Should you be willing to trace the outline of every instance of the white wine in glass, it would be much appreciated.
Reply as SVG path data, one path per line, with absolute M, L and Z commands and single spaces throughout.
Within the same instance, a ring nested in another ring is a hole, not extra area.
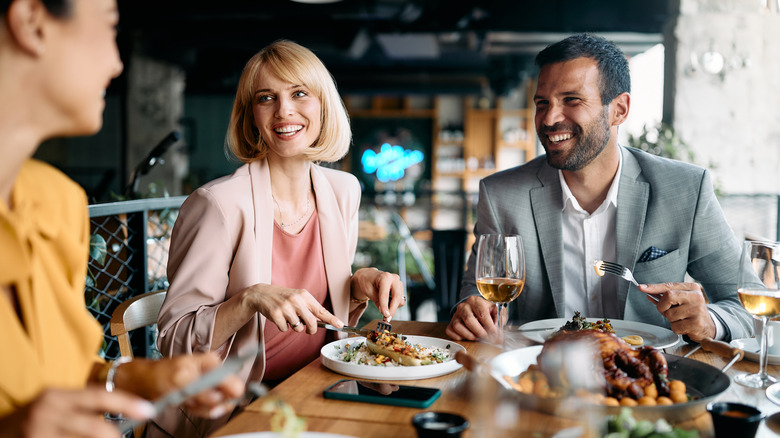
M 735 376 L 734 380 L 742 385 L 754 388 L 766 388 L 777 381 L 766 373 L 767 359 L 767 331 L 769 319 L 780 316 L 780 242 L 746 241 L 743 245 L 739 268 L 737 290 L 740 301 L 745 310 L 756 318 L 762 321 L 759 342 L 760 347 L 759 364 L 759 372 L 755 374 L 744 374 Z
M 519 296 L 524 286 L 525 280 L 525 271 L 524 254 L 522 240 L 519 235 L 507 234 L 486 234 L 480 236 L 478 244 L 476 268 L 476 282 L 478 290 L 483 298 L 496 304 L 497 308 L 497 330 L 499 339 L 503 340 L 503 332 L 505 313 L 508 304 Z

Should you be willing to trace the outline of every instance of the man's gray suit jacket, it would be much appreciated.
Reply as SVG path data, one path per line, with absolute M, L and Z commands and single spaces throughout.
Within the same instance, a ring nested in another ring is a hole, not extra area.
M 638 282 L 648 284 L 684 281 L 686 272 L 702 285 L 709 300 L 708 308 L 716 315 L 727 329 L 726 340 L 748 337 L 753 335 L 753 319 L 741 306 L 735 289 L 741 245 L 728 224 L 713 191 L 709 173 L 700 167 L 651 155 L 634 148 L 620 147 L 623 163 L 618 194 L 616 221 L 617 263 L 630 268 Z M 545 156 L 540 156 L 526 164 L 491 175 L 480 182 L 478 213 L 474 231 L 475 235 L 495 233 L 518 234 L 523 238 L 526 264 L 526 282 L 523 292 L 509 307 L 509 319 L 518 323 L 540 319 L 565 317 L 562 218 L 562 193 L 557 170 L 548 165 Z M 634 285 L 618 278 L 617 289 L 618 308 L 622 310 L 621 319 L 669 327 L 669 323 Z M 477 245 L 475 243 L 470 254 L 460 293 L 461 300 L 477 292 L 474 275 Z M 641 254 L 652 246 L 667 251 L 666 255 L 651 261 L 637 262 Z

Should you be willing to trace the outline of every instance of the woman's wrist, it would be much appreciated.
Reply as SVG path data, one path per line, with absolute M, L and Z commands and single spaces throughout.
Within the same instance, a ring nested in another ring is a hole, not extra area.
M 356 281 L 356 276 L 360 276 L 359 275 L 360 270 L 358 270 L 352 277 L 350 284 L 350 302 L 357 304 L 363 304 L 369 301 L 369 297 L 361 292 L 355 293 L 356 285 L 357 279 Z
M 363 304 L 369 301 L 369 298 L 366 296 L 363 297 L 365 298 L 358 298 L 353 295 L 351 295 L 350 298 L 351 302 L 357 304 Z

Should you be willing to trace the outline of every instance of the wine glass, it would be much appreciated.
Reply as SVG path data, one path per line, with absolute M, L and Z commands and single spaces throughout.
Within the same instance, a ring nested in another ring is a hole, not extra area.
M 484 234 L 479 237 L 476 266 L 476 285 L 483 298 L 496 304 L 497 308 L 497 325 L 498 339 L 503 340 L 503 333 L 505 313 L 508 304 L 519 296 L 525 284 L 525 267 L 523 246 L 521 236 L 512 234 Z
M 754 318 L 761 320 L 759 373 L 755 374 L 745 374 L 735 376 L 734 380 L 743 385 L 754 388 L 766 388 L 777 380 L 766 373 L 767 359 L 767 333 L 768 323 L 770 319 L 780 315 L 780 242 L 760 241 L 745 241 L 743 245 L 740 261 L 737 285 L 739 298 L 742 305 Z

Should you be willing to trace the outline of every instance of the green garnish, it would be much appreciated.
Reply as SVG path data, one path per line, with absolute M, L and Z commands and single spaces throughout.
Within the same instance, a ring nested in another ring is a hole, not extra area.
M 631 409 L 623 407 L 618 416 L 609 416 L 607 424 L 607 433 L 603 438 L 697 438 L 699 435 L 697 430 L 685 430 L 671 426 L 665 419 L 659 419 L 654 423 L 647 420 L 636 421 L 632 415 Z

